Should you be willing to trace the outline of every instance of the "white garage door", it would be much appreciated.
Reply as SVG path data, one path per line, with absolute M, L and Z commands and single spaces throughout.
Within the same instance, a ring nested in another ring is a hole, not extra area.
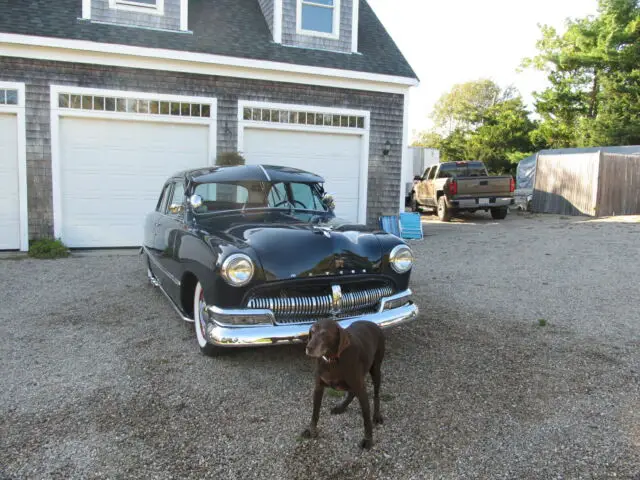
M 17 116 L 13 114 L 0 114 L 0 250 L 15 249 L 20 249 L 20 214 L 19 191 L 18 160 L 18 135 Z
M 201 167 L 208 163 L 209 126 L 151 122 L 144 122 L 63 117 L 60 121 L 60 233 L 63 241 L 70 247 L 112 247 L 137 246 L 142 244 L 144 216 L 155 208 L 162 185 L 170 175 L 184 169 Z
M 337 216 L 356 223 L 358 219 L 360 181 L 360 168 L 362 156 L 362 137 L 358 135 L 260 129 L 247 127 L 244 132 L 243 152 L 249 164 L 263 164 L 287 166 L 309 171 L 322 176 L 325 180 L 325 190 L 334 195 Z

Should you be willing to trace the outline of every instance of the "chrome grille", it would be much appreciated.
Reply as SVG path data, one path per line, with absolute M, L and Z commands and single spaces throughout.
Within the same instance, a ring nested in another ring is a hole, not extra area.
M 369 311 L 379 303 L 381 299 L 393 294 L 393 289 L 389 286 L 342 292 L 339 311 L 333 311 L 334 308 L 332 294 L 283 297 L 253 297 L 247 303 L 247 309 L 270 309 L 274 314 L 278 322 L 286 323 L 307 322 L 316 317 L 327 316 L 333 314 L 340 317 L 347 313 L 355 314 L 365 311 Z

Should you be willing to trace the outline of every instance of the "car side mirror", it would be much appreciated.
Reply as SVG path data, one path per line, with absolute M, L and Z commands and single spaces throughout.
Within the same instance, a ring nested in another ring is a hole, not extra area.
M 191 206 L 195 209 L 196 209 L 202 206 L 203 202 L 202 196 L 195 194 L 189 198 L 189 202 Z

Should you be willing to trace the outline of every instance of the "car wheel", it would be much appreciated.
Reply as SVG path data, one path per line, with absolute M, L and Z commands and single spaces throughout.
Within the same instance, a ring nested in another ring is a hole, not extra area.
M 502 207 L 498 208 L 492 208 L 491 211 L 491 215 L 493 219 L 501 220 L 505 218 L 507 215 L 508 211 L 507 207 Z
M 451 217 L 451 213 L 446 203 L 445 197 L 441 196 L 438 200 L 437 212 L 439 220 L 445 222 L 450 221 Z
M 207 341 L 206 336 L 206 321 L 207 317 L 204 311 L 206 304 L 204 298 L 204 291 L 199 281 L 195 287 L 194 298 L 194 327 L 198 344 L 202 353 L 209 356 L 215 356 L 218 352 L 218 348 Z

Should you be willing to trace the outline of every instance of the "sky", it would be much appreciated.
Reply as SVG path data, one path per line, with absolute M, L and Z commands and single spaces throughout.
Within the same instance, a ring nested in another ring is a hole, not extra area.
M 538 24 L 547 24 L 564 31 L 566 17 L 578 18 L 597 14 L 597 0 L 368 0 L 370 4 L 420 78 L 420 86 L 411 89 L 410 100 L 410 134 L 413 139 L 415 132 L 427 129 L 432 125 L 428 115 L 441 95 L 449 91 L 454 84 L 488 77 L 503 87 L 513 85 L 519 90 L 528 105 L 532 105 L 532 92 L 545 89 L 546 79 L 543 73 L 530 70 L 520 73 L 515 72 L 523 58 L 536 55 L 536 41 L 541 37 Z

